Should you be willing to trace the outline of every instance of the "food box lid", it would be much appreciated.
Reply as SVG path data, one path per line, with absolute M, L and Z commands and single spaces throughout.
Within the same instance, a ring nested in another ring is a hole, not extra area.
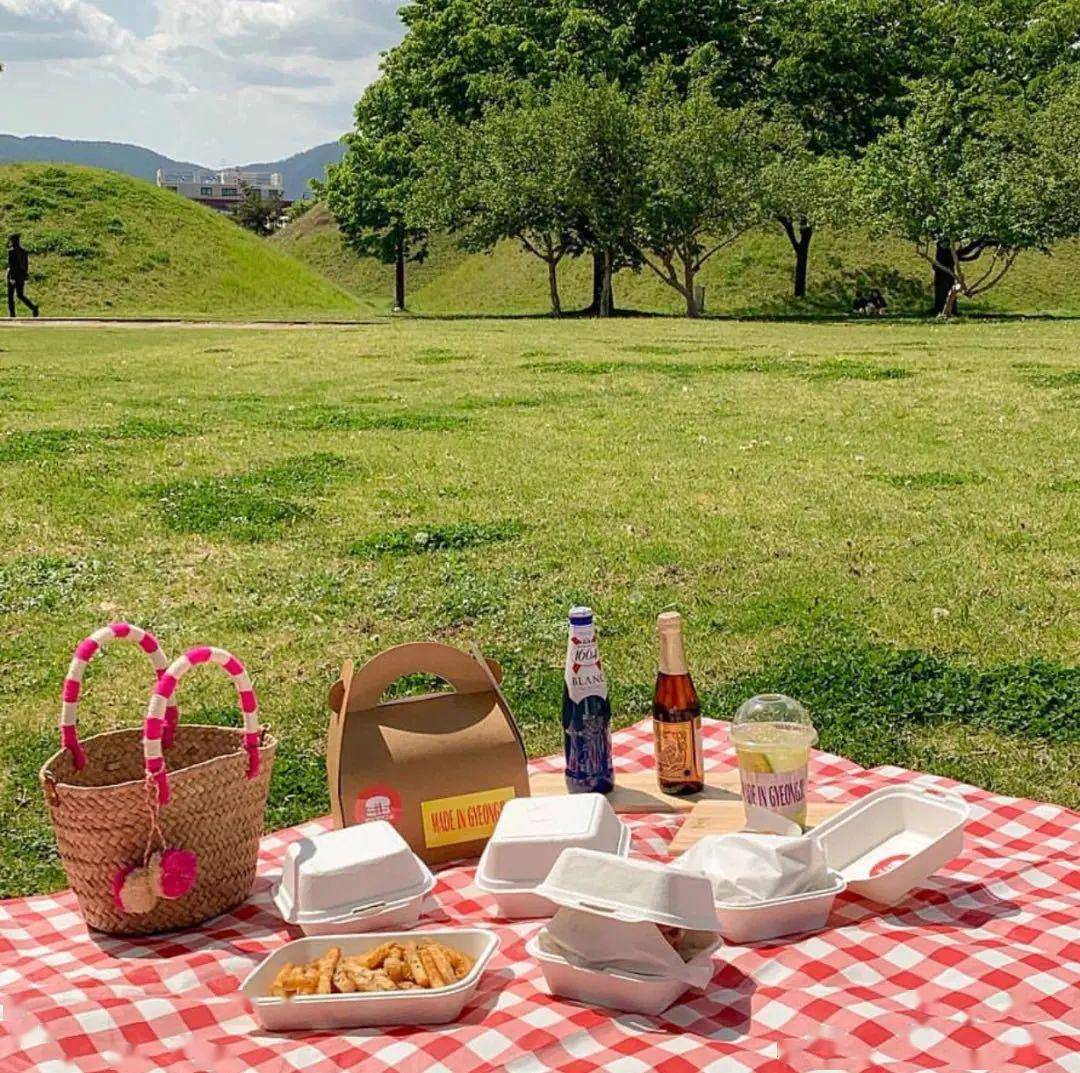
M 630 829 L 619 820 L 607 799 L 600 794 L 586 793 L 557 797 L 520 798 L 508 801 L 504 806 L 497 825 L 483 853 L 477 872 L 477 886 L 488 891 L 530 890 L 544 880 L 562 852 L 568 848 L 585 848 L 611 854 L 625 855 L 629 848 Z
M 814 828 L 812 834 L 821 846 L 829 868 L 838 871 L 849 883 L 871 879 L 907 861 L 914 859 L 953 834 L 965 823 L 969 812 L 967 804 L 957 795 L 910 786 L 887 786 L 872 792 Z
M 612 919 L 628 922 L 644 921 L 698 931 L 716 931 L 717 923 L 710 881 L 703 875 L 680 871 L 655 862 L 626 858 L 585 849 L 570 848 L 563 851 L 543 883 L 536 887 L 536 892 L 558 905 L 578 909 Z
M 375 821 L 299 840 L 288 847 L 283 862 L 281 878 L 273 894 L 274 903 L 287 923 L 327 923 L 384 911 L 425 894 L 435 885 L 434 877 L 428 868 L 411 850 L 395 829 L 386 821 Z

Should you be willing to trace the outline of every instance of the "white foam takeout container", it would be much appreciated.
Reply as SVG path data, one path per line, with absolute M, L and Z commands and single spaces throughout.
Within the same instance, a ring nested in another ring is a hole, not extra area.
M 678 870 L 656 862 L 626 858 L 584 849 L 563 850 L 543 883 L 536 888 L 537 893 L 560 906 L 587 911 L 600 917 L 629 922 L 649 921 L 656 924 L 698 931 L 716 931 L 716 920 L 711 885 L 703 875 Z
M 535 892 L 563 851 L 569 848 L 583 848 L 624 857 L 629 851 L 631 836 L 629 827 L 620 821 L 606 798 L 601 794 L 586 793 L 574 795 L 512 799 L 506 803 L 477 868 L 476 885 L 495 898 L 495 915 L 505 919 L 551 916 L 555 910 L 554 903 Z
M 292 941 L 270 954 L 245 979 L 240 990 L 250 1002 L 259 1025 L 270 1031 L 306 1031 L 444 1023 L 455 1020 L 477 991 L 482 972 L 499 945 L 496 934 L 488 930 L 463 928 L 413 932 L 395 932 L 313 937 Z M 407 941 L 430 937 L 475 959 L 467 977 L 443 989 L 298 996 L 286 999 L 267 996 L 276 975 L 286 963 L 305 964 L 318 959 L 332 947 L 339 947 L 343 956 L 360 955 L 389 940 Z
M 845 889 L 846 883 L 842 875 L 831 869 L 826 874 L 827 883 L 822 889 L 750 902 L 733 902 L 717 901 L 714 909 L 720 933 L 726 941 L 738 944 L 756 942 L 799 933 L 808 933 L 822 930 L 825 926 L 837 895 Z M 708 843 L 728 836 L 707 836 L 685 852 L 672 867 L 679 870 L 712 877 L 702 859 L 709 859 Z
M 596 969 L 575 963 L 549 946 L 545 928 L 526 944 L 526 952 L 539 962 L 549 993 L 591 1005 L 653 1016 L 658 1015 L 679 999 L 691 986 L 684 979 L 638 973 L 623 969 Z M 711 956 L 719 944 L 718 939 L 688 962 L 688 967 L 702 969 L 711 977 Z
M 291 844 L 285 852 L 281 877 L 272 894 L 274 904 L 286 922 L 300 927 L 308 935 L 337 934 L 365 932 L 393 926 L 408 926 L 417 923 L 425 897 L 435 885 L 435 877 L 388 822 L 376 821 L 320 834 Z
M 829 867 L 843 875 L 849 889 L 861 896 L 885 904 L 893 904 L 962 852 L 964 827 L 969 811 L 966 803 L 958 796 L 911 786 L 892 786 L 874 791 L 816 827 L 812 833 L 823 848 Z
M 679 872 L 663 864 L 578 849 L 566 849 L 536 891 L 560 907 L 552 921 L 526 948 L 537 957 L 550 992 L 590 1004 L 653 1015 L 667 1007 L 690 987 L 705 987 L 712 976 L 711 956 L 719 945 L 711 887 L 705 876 Z M 689 962 L 672 949 L 657 929 L 657 925 L 686 931 L 683 942 L 694 944 Z

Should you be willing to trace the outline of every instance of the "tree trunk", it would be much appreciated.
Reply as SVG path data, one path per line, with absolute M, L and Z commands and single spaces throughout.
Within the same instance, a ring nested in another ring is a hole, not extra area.
M 560 297 L 558 287 L 558 279 L 557 275 L 558 261 L 553 259 L 548 261 L 547 260 L 549 288 L 552 311 L 552 315 L 557 318 L 561 316 L 562 311 Z
M 601 310 L 605 293 L 604 280 L 604 255 L 602 251 L 593 250 L 592 297 L 591 304 L 583 311 L 588 315 L 602 315 Z M 614 311 L 615 306 L 610 278 L 606 290 L 607 303 L 610 311 Z
M 406 301 L 405 262 L 405 240 L 404 235 L 400 235 L 397 240 L 395 254 L 395 310 L 404 310 Z
M 602 256 L 602 274 L 600 300 L 598 316 L 605 318 L 611 317 L 613 312 L 612 283 L 613 250 L 605 249 Z
M 812 227 L 805 218 L 800 218 L 797 233 L 794 220 L 784 217 L 780 217 L 780 222 L 783 227 L 795 254 L 794 283 L 794 299 L 803 299 L 806 295 L 809 249 L 813 231 Z
M 692 262 L 683 260 L 683 291 L 686 303 L 686 317 L 691 318 L 697 318 L 700 314 L 695 299 L 695 272 Z
M 934 304 L 933 311 L 935 315 L 950 316 L 955 312 L 957 296 L 952 293 L 955 282 L 956 256 L 951 246 L 945 245 L 936 246 L 934 273 Z

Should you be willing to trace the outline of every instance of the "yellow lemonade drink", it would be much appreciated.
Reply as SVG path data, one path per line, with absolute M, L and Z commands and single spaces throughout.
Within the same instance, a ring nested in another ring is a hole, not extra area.
M 805 708 L 795 700 L 778 694 L 765 694 L 750 699 L 741 706 L 732 723 L 731 736 L 737 757 L 748 824 L 753 827 L 754 812 L 761 810 L 780 815 L 806 829 L 807 780 L 810 749 L 817 740 L 817 733 Z

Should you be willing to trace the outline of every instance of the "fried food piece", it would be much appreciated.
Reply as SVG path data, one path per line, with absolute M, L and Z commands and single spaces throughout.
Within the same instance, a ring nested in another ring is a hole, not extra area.
M 419 955 L 417 945 L 414 941 L 408 941 L 404 947 L 405 961 L 409 969 L 411 979 L 420 987 L 427 987 L 431 986 L 427 971 Z
M 336 967 L 340 958 L 340 949 L 335 947 L 328 950 L 316 963 L 318 975 L 316 993 L 321 994 L 332 994 L 332 983 Z
M 430 946 L 423 946 L 418 949 L 418 955 L 429 981 L 429 986 L 433 989 L 441 988 L 454 981 L 445 979 L 440 972 Z
M 443 981 L 443 986 L 455 982 L 456 974 L 447 955 L 446 948 L 435 942 L 423 946 L 422 950 L 429 953 L 436 971 Z
M 383 964 L 383 970 L 388 977 L 397 984 L 405 979 L 405 964 L 404 959 L 392 955 L 388 955 Z
M 354 993 L 357 989 L 352 974 L 343 962 L 336 968 L 333 979 L 334 990 L 338 993 Z
M 287 962 L 281 969 L 272 983 L 269 992 L 270 997 L 285 998 L 287 994 L 285 984 L 290 978 L 295 969 L 293 964 Z
M 316 994 L 319 982 L 319 976 L 317 968 L 313 965 L 305 966 L 294 966 L 290 964 L 283 968 L 271 986 L 270 993 L 272 997 L 287 998 L 297 994 Z
M 386 942 L 359 958 L 365 968 L 371 969 L 375 969 L 381 966 L 385 959 L 398 944 L 394 942 Z
M 460 980 L 467 976 L 471 970 L 474 963 L 473 959 L 452 947 L 442 944 L 438 944 L 445 952 L 454 972 L 455 979 Z
M 397 985 L 383 970 L 375 970 L 373 976 L 374 989 L 378 991 L 397 991 Z
M 421 989 L 419 985 L 410 980 L 403 980 L 398 985 L 398 989 L 404 991 Z

